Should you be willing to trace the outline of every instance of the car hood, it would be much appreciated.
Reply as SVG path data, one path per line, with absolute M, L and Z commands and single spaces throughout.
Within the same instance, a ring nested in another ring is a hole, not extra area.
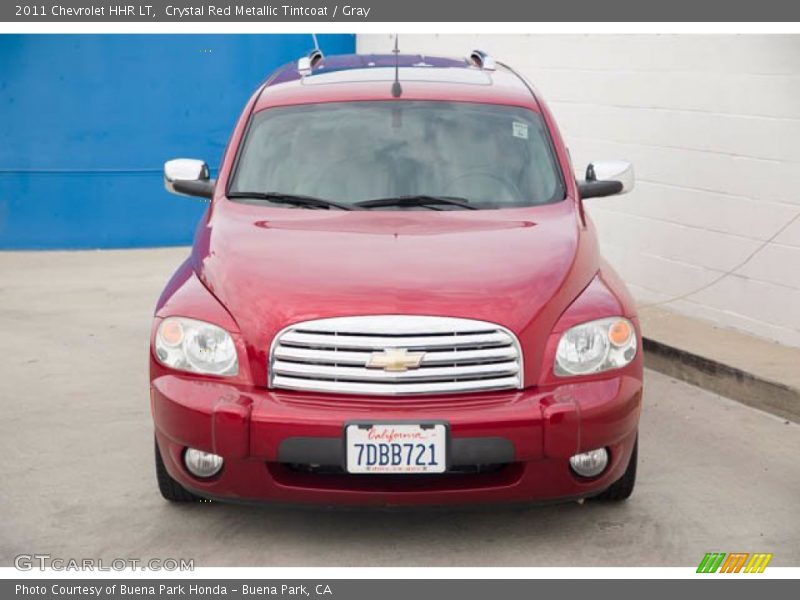
M 383 314 L 439 315 L 478 319 L 500 324 L 522 337 L 548 334 L 559 315 L 588 283 L 597 271 L 596 247 L 584 248 L 586 235 L 573 202 L 569 200 L 536 208 L 475 211 L 330 211 L 263 207 L 224 201 L 215 205 L 199 228 L 193 253 L 193 267 L 204 284 L 229 311 L 253 353 L 266 352 L 274 335 L 285 326 L 304 320 L 336 316 Z M 589 258 L 577 261 L 579 253 Z

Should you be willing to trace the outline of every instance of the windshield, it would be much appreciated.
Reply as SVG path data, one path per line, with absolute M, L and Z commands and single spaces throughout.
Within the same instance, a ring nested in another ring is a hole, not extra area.
M 542 118 L 539 114 L 523 108 L 483 104 L 428 101 L 378 101 L 316 104 L 268 109 L 255 115 L 243 144 L 229 191 L 231 195 L 277 193 L 308 196 L 350 205 L 370 200 L 423 195 L 463 199 L 478 208 L 493 209 L 537 205 L 563 200 L 564 191 Z M 423 210 L 424 206 L 407 203 L 400 205 L 382 205 L 378 210 Z M 456 204 L 444 204 L 437 209 L 464 210 Z

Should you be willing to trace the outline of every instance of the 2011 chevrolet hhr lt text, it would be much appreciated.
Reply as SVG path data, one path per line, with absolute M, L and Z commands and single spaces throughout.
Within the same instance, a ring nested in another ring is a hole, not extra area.
M 567 151 L 552 116 L 535 90 L 511 69 L 479 50 L 462 60 L 398 54 L 324 57 L 316 51 L 276 71 L 251 97 L 235 127 L 215 180 L 201 160 L 177 159 L 165 163 L 165 184 L 170 191 L 211 199 L 196 232 L 191 256 L 177 269 L 158 302 L 151 334 L 150 374 L 158 485 L 167 500 L 190 501 L 202 498 L 356 505 L 409 505 L 595 498 L 619 501 L 631 495 L 635 479 L 643 368 L 640 331 L 632 299 L 616 273 L 599 255 L 596 232 L 581 203 L 587 198 L 627 192 L 634 185 L 631 165 L 621 161 L 593 162 L 580 182 L 575 179 Z

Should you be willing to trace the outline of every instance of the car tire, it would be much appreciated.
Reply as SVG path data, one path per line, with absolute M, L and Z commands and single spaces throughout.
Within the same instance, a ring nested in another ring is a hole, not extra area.
M 201 498 L 185 489 L 174 479 L 168 473 L 163 461 L 157 441 L 155 443 L 155 455 L 156 475 L 159 489 L 162 496 L 167 500 L 173 502 L 199 502 Z
M 635 484 L 638 458 L 638 435 L 626 470 L 622 477 L 600 494 L 595 497 L 598 501 L 622 501 L 628 499 L 631 495 L 634 489 Z

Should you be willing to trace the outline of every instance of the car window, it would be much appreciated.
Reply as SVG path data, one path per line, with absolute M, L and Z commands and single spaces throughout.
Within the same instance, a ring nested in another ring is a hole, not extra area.
M 229 192 L 276 192 L 311 196 L 347 204 L 380 198 L 417 195 L 461 197 L 480 208 L 504 208 L 545 204 L 564 199 L 563 186 L 542 118 L 539 114 L 523 108 L 488 104 L 427 101 L 377 101 L 367 102 L 326 103 L 267 109 L 254 116 L 242 146 Z

